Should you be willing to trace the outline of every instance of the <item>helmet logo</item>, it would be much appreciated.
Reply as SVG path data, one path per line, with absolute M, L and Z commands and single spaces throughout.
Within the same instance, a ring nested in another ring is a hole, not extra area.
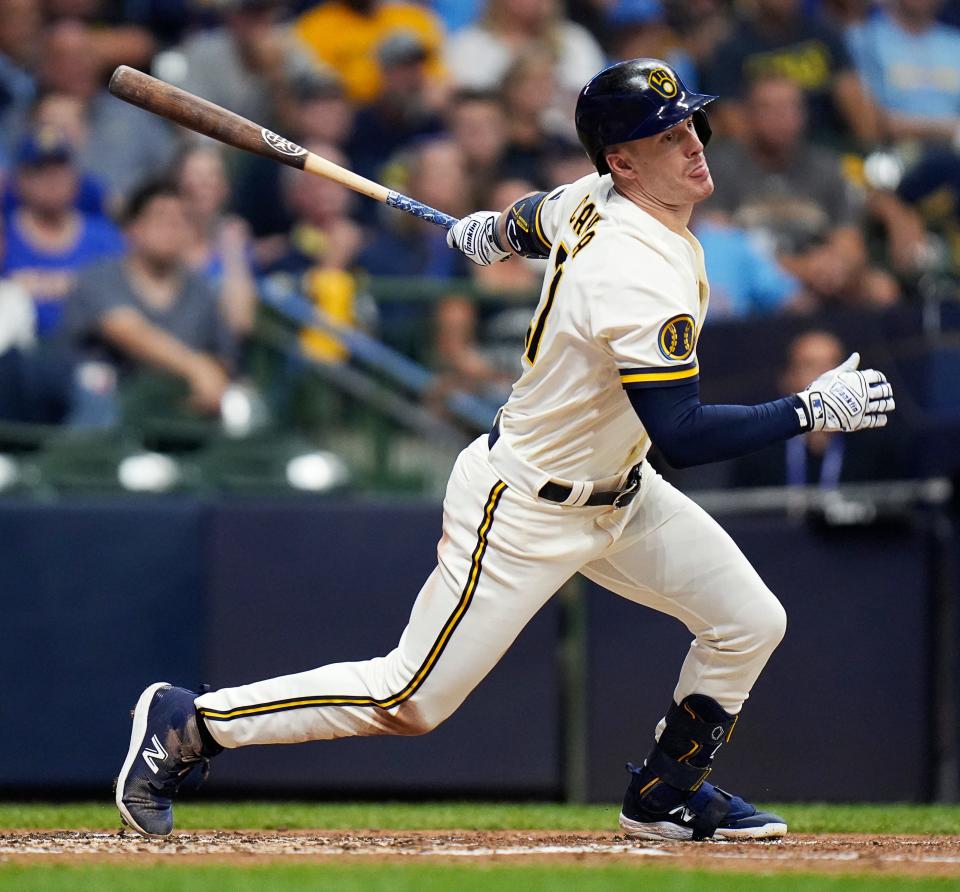
M 652 70 L 648 75 L 648 83 L 651 89 L 666 99 L 671 99 L 675 98 L 678 92 L 677 82 L 673 76 L 666 68 L 659 67 Z

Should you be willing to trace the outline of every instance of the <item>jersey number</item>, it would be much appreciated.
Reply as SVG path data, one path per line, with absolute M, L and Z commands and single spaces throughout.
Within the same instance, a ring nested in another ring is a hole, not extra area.
M 555 263 L 555 270 L 550 284 L 546 301 L 540 314 L 532 321 L 527 333 L 525 355 L 531 365 L 535 362 L 547 319 L 551 311 L 559 284 L 563 274 L 563 265 L 569 255 L 566 246 L 561 242 L 558 247 Z

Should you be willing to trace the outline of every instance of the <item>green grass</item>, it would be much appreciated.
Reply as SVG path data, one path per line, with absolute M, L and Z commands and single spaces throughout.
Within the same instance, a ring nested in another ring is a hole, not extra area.
M 117 892 L 134 889 L 138 892 L 223 892 L 299 892 L 304 889 L 343 892 L 480 892 L 515 890 L 530 892 L 645 890 L 664 892 L 757 892 L 889 892 L 896 890 L 931 892 L 958 888 L 956 879 L 910 879 L 889 877 L 819 876 L 797 874 L 777 876 L 691 871 L 676 872 L 655 868 L 614 865 L 583 869 L 573 865 L 546 867 L 539 865 L 519 866 L 476 865 L 466 868 L 455 865 L 311 865 L 302 864 L 240 867 L 214 866 L 181 868 L 163 865 L 144 870 L 129 866 L 95 866 L 85 867 L 40 865 L 28 868 L 0 864 L 0 888 L 25 892 Z
M 617 805 L 571 805 L 548 803 L 500 803 L 478 802 L 402 803 L 216 802 L 188 801 L 177 805 L 177 829 L 378 829 L 389 830 L 446 829 L 497 829 L 616 830 Z M 960 834 L 960 806 L 936 805 L 859 805 L 779 804 L 767 806 L 785 817 L 794 833 L 848 832 L 869 833 Z M 65 804 L 43 803 L 0 803 L 0 828 L 41 829 L 112 829 L 120 826 L 112 801 Z
M 658 864 L 618 862 L 600 866 L 592 865 L 502 862 L 466 863 L 377 863 L 353 860 L 348 863 L 197 864 L 158 863 L 26 863 L 0 861 L 0 892 L 225 892 L 290 892 L 309 889 L 336 892 L 489 892 L 492 888 L 502 892 L 616 892 L 627 889 L 660 892 L 818 892 L 932 892 L 960 888 L 956 878 L 789 874 L 772 875 L 668 869 Z M 466 829 L 616 830 L 616 805 L 566 805 L 546 803 L 423 803 L 187 802 L 176 808 L 179 829 Z M 827 832 L 960 834 L 960 806 L 798 804 L 772 806 L 787 818 L 794 832 Z M 118 822 L 112 801 L 77 803 L 0 803 L 0 827 L 11 829 L 116 829 Z

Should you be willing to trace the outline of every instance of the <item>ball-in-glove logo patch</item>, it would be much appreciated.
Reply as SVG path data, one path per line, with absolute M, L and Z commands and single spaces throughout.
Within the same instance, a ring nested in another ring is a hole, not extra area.
M 672 99 L 678 94 L 678 88 L 677 83 L 672 74 L 666 68 L 660 67 L 651 71 L 648 76 L 648 84 L 653 90 L 666 99 Z
M 696 327 L 694 319 L 689 314 L 681 314 L 670 319 L 661 326 L 658 338 L 660 350 L 666 358 L 674 360 L 687 360 L 694 351 L 696 336 Z

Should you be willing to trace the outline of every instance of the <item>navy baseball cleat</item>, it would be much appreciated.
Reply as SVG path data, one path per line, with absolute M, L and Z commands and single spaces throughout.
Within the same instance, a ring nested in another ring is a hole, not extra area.
M 206 773 L 210 757 L 220 751 L 220 747 L 205 746 L 198 724 L 194 703 L 197 693 L 162 682 L 150 685 L 141 695 L 132 714 L 133 723 L 129 749 L 116 783 L 115 801 L 123 821 L 140 834 L 147 836 L 167 836 L 173 829 L 173 798 L 187 775 L 198 766 Z
M 629 836 L 635 838 L 665 840 L 700 840 L 712 837 L 727 839 L 775 839 L 783 837 L 788 830 L 785 820 L 772 813 L 760 812 L 752 805 L 738 796 L 730 794 L 705 782 L 694 792 L 687 795 L 681 803 L 663 811 L 654 811 L 644 805 L 644 791 L 638 784 L 641 770 L 630 764 L 628 768 L 634 776 L 627 791 L 619 820 L 620 828 Z

